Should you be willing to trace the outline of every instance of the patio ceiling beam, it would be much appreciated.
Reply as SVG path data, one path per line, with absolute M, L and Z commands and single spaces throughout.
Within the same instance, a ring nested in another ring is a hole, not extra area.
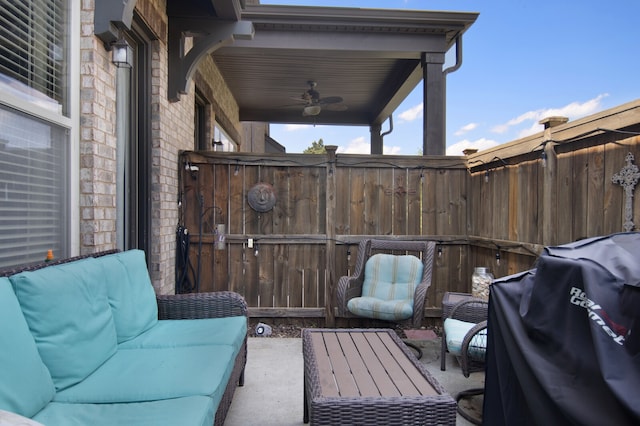
M 422 67 L 419 61 L 416 61 L 416 66 L 411 73 L 400 78 L 391 78 L 385 85 L 389 90 L 387 101 L 381 104 L 379 109 L 376 115 L 370 118 L 371 125 L 381 125 L 396 109 L 421 81 L 423 77 Z
M 401 32 L 456 31 L 466 29 L 476 20 L 478 13 L 470 12 L 423 11 L 417 10 L 385 9 L 311 6 L 311 7 L 272 5 L 247 5 L 242 13 L 243 19 L 249 19 L 257 25 L 264 23 L 276 28 L 298 24 L 310 29 L 329 25 L 335 28 L 351 28 L 355 30 L 379 30 L 383 32 Z
M 234 44 L 232 49 L 224 53 L 229 55 L 264 54 L 271 49 L 275 49 L 292 53 L 312 55 L 325 55 L 330 53 L 332 56 L 356 58 L 360 57 L 367 58 L 420 59 L 422 52 L 445 52 L 447 48 L 445 34 L 432 34 L 428 36 L 411 34 L 403 34 L 391 35 L 386 33 L 340 32 L 338 28 L 334 32 L 320 31 L 313 31 L 302 29 L 278 31 L 256 27 L 256 32 L 253 40 L 240 40 Z

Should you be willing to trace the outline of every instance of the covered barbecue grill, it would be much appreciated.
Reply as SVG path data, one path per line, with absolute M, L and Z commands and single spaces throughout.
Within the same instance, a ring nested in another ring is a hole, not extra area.
M 491 287 L 488 320 L 488 340 L 483 423 L 491 426 L 508 425 L 625 425 L 640 424 L 640 233 L 631 232 L 582 240 L 566 245 L 546 248 L 537 261 L 535 269 L 494 281 Z

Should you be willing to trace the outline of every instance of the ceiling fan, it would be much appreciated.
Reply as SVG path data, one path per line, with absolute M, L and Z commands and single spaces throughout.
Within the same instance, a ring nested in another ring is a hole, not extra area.
M 343 100 L 343 98 L 339 96 L 334 96 L 323 98 L 320 97 L 320 93 L 316 89 L 317 83 L 314 81 L 308 81 L 309 89 L 304 92 L 300 97 L 292 98 L 304 103 L 302 114 L 304 116 L 315 116 L 319 114 L 324 106 L 328 110 L 343 111 L 348 108 L 344 105 L 339 105 Z

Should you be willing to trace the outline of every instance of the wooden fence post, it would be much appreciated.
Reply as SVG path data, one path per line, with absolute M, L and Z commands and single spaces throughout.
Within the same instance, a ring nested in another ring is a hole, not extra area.
M 557 160 L 551 128 L 554 124 L 567 122 L 554 117 L 550 117 L 539 122 L 545 126 L 543 140 L 542 168 L 543 202 L 542 235 L 542 243 L 545 247 L 557 244 L 558 223 L 557 222 L 557 195 L 558 185 L 556 176 L 557 174 Z
M 327 153 L 327 164 L 326 203 L 326 233 L 327 237 L 326 246 L 326 277 L 328 285 L 328 293 L 325 297 L 326 314 L 325 315 L 325 324 L 328 328 L 335 326 L 334 303 L 336 299 L 336 274 L 335 270 L 336 240 L 336 181 L 335 177 L 336 173 L 336 154 L 337 146 L 331 145 L 325 146 Z

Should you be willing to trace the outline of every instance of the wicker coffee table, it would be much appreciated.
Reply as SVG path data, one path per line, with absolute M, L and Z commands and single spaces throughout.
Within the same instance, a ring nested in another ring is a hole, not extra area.
M 314 425 L 456 425 L 456 403 L 402 342 L 391 329 L 304 329 L 303 334 L 304 376 L 304 422 Z

